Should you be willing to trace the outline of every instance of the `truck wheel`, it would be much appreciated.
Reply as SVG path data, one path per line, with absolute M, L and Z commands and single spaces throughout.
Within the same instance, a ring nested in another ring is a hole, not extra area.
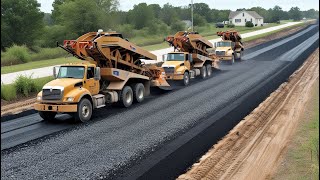
M 139 103 L 143 101 L 144 99 L 145 89 L 143 84 L 141 83 L 137 83 L 133 85 L 133 89 L 134 101 L 135 102 Z
M 78 121 L 84 122 L 89 121 L 92 115 L 92 105 L 90 101 L 86 98 L 83 98 L 78 104 L 77 111 L 74 116 L 75 120 Z
M 125 86 L 122 91 L 120 97 L 120 102 L 121 106 L 126 107 L 128 107 L 132 105 L 133 99 L 133 92 L 131 87 L 129 86 Z
M 210 77 L 212 74 L 212 68 L 211 64 L 208 64 L 206 65 L 207 77 Z
M 201 67 L 200 72 L 201 78 L 204 79 L 207 77 L 207 70 L 205 65 Z
M 38 112 L 41 118 L 43 118 L 43 120 L 48 121 L 54 121 L 55 119 L 55 117 L 57 113 L 56 112 L 46 111 L 40 111 Z
M 185 72 L 184 75 L 183 79 L 183 83 L 185 86 L 189 85 L 190 81 L 190 77 L 188 72 Z

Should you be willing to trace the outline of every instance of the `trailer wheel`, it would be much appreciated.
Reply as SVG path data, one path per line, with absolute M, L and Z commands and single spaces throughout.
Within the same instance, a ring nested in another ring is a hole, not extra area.
M 133 85 L 133 89 L 134 101 L 135 102 L 139 103 L 143 101 L 144 99 L 145 89 L 143 84 L 141 83 L 137 83 Z
M 207 69 L 205 65 L 203 65 L 200 70 L 200 74 L 202 79 L 205 79 L 207 76 Z
M 93 111 L 91 102 L 86 98 L 82 98 L 78 104 L 77 111 L 74 115 L 75 120 L 78 121 L 85 122 L 89 121 L 92 115 L 92 111 Z
M 133 92 L 131 87 L 129 86 L 125 86 L 122 91 L 120 97 L 120 102 L 121 106 L 126 107 L 128 107 L 132 105 L 133 99 Z
M 43 118 L 43 120 L 48 121 L 54 121 L 55 119 L 55 117 L 57 113 L 56 112 L 46 111 L 40 111 L 38 112 L 41 118 Z
M 183 79 L 183 83 L 185 86 L 189 85 L 190 81 L 190 76 L 188 72 L 185 72 L 184 75 Z
M 208 64 L 206 65 L 207 77 L 211 77 L 212 73 L 212 68 L 211 64 Z

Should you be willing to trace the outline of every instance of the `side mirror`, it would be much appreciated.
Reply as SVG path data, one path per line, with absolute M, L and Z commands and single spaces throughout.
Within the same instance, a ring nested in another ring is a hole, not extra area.
M 53 76 L 56 80 L 57 76 L 57 75 L 59 71 L 59 66 L 54 66 L 53 69 Z
M 192 54 L 187 55 L 189 56 L 189 60 L 191 64 L 193 62 L 192 55 Z
M 163 54 L 162 56 L 162 60 L 163 62 L 167 60 L 167 54 Z
M 217 45 L 217 42 L 214 42 L 214 46 L 216 49 Z
M 94 79 L 96 80 L 100 80 L 101 79 L 100 68 L 101 67 L 96 67 L 95 70 Z

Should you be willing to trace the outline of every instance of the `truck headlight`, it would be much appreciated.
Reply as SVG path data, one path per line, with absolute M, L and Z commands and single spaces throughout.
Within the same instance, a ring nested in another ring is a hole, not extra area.
M 42 96 L 37 96 L 36 100 L 37 98 L 37 101 L 41 101 L 42 100 Z
M 74 97 L 67 97 L 66 101 L 71 102 L 74 100 Z
M 182 71 L 178 71 L 175 73 L 179 74 L 182 74 Z

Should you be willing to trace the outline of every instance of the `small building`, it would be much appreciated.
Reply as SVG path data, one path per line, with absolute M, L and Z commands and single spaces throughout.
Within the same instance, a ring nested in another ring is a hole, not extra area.
M 231 11 L 229 15 L 229 22 L 235 25 L 236 26 L 245 26 L 245 24 L 247 21 L 251 21 L 255 26 L 259 26 L 263 25 L 263 21 L 264 21 L 263 17 L 259 15 L 259 14 L 254 11 Z

